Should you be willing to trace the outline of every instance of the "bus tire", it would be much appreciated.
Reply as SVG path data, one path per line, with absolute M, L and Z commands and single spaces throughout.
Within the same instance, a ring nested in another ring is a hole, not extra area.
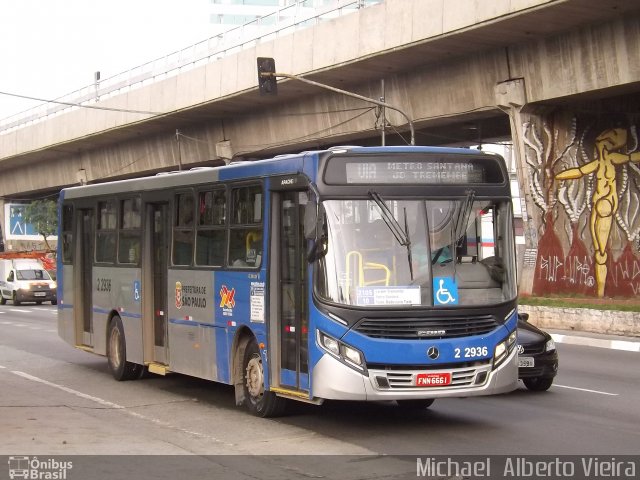
M 126 345 L 124 331 L 121 319 L 117 314 L 111 320 L 109 326 L 107 340 L 107 355 L 109 368 L 114 378 L 119 381 L 130 380 L 139 378 L 144 370 L 144 366 L 126 361 Z
M 19 306 L 21 305 L 21 301 L 18 299 L 18 295 L 16 291 L 13 291 L 12 301 L 14 306 Z
M 1 305 L 5 305 L 7 303 L 7 299 L 0 295 L 0 303 Z
M 250 412 L 254 415 L 262 418 L 279 416 L 283 414 L 286 406 L 286 400 L 277 396 L 272 392 L 264 390 L 264 372 L 262 360 L 256 340 L 251 340 L 245 350 L 243 362 L 243 368 L 244 382 L 243 382 L 245 402 Z
M 415 410 L 426 410 L 434 403 L 435 399 L 410 399 L 408 400 L 396 400 L 397 404 L 401 407 L 406 409 Z

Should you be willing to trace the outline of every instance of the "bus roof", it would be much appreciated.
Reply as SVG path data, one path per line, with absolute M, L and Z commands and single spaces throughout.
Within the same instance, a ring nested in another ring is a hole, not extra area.
M 198 167 L 188 170 L 168 172 L 163 172 L 155 175 L 67 188 L 62 190 L 61 196 L 66 199 L 78 198 L 128 192 L 137 192 L 155 190 L 172 187 L 191 186 L 223 180 L 239 180 L 252 177 L 260 177 L 272 175 L 302 173 L 305 169 L 305 160 L 332 153 L 348 153 L 358 155 L 368 154 L 421 153 L 430 153 L 487 156 L 495 156 L 477 150 L 465 148 L 414 146 L 396 146 L 374 147 L 350 146 L 337 146 L 326 150 L 306 151 L 296 154 L 286 154 L 263 160 L 236 162 L 226 165 L 211 167 Z M 311 168 L 310 161 L 306 167 Z

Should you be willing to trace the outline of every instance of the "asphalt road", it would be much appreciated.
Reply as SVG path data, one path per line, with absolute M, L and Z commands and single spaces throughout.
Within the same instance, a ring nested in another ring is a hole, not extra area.
M 394 478 L 388 471 L 400 471 L 391 459 L 398 459 L 405 473 L 415 475 L 415 462 L 404 465 L 405 456 L 452 455 L 637 455 L 640 442 L 640 353 L 599 348 L 559 344 L 560 368 L 555 384 L 548 392 L 529 392 L 522 385 L 517 391 L 500 396 L 437 400 L 431 408 L 420 413 L 405 411 L 390 403 L 326 402 L 322 407 L 296 403 L 288 416 L 277 419 L 257 419 L 234 405 L 233 388 L 180 375 L 156 376 L 132 382 L 115 382 L 110 375 L 104 358 L 73 349 L 57 337 L 56 308 L 48 305 L 24 305 L 16 308 L 9 304 L 0 307 L 0 455 L 154 454 L 177 455 L 303 455 L 307 454 L 366 455 L 370 462 L 350 463 L 351 470 L 335 467 L 336 478 L 361 478 L 364 471 L 375 471 L 378 478 Z M 259 464 L 231 460 L 214 462 L 217 467 L 256 478 L 248 471 Z M 309 467 L 309 461 L 296 460 L 296 467 L 289 457 L 278 478 L 296 478 L 297 469 Z

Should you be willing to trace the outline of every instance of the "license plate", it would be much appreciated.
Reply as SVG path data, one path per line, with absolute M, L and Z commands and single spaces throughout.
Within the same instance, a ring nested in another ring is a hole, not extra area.
M 519 357 L 518 360 L 518 366 L 527 368 L 528 367 L 533 367 L 535 366 L 535 362 L 533 357 Z
M 436 387 L 450 385 L 451 383 L 451 373 L 420 373 L 415 376 L 415 386 L 420 387 Z
M 46 293 L 44 292 L 35 292 L 34 295 L 36 297 L 42 297 L 46 296 Z

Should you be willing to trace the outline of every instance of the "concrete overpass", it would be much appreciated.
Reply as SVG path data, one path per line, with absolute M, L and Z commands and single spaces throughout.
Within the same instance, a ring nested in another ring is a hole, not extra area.
M 386 101 L 403 109 L 417 125 L 417 144 L 471 145 L 498 139 L 513 139 L 521 187 L 527 209 L 527 260 L 532 281 L 541 237 L 549 231 L 548 216 L 553 217 L 559 228 L 570 233 L 581 217 L 586 225 L 591 209 L 578 213 L 580 201 L 588 206 L 592 196 L 587 178 L 575 188 L 555 180 L 556 172 L 591 160 L 600 133 L 618 126 L 626 131 L 624 146 L 611 147 L 625 154 L 639 147 L 633 143 L 640 102 L 640 0 L 470 0 L 390 0 L 291 34 L 276 36 L 177 74 L 101 99 L 93 105 L 115 110 L 75 108 L 47 119 L 0 132 L 0 190 L 7 202 L 13 197 L 38 196 L 81 181 L 94 182 L 206 164 L 228 158 L 259 158 L 283 152 L 340 144 L 372 144 L 381 141 L 374 110 L 362 102 L 290 80 L 280 81 L 278 97 L 261 97 L 257 90 L 256 57 L 275 57 L 277 69 L 378 99 L 384 93 Z M 408 142 L 405 118 L 388 110 L 387 144 Z M 630 208 L 637 192 L 628 186 L 623 223 L 633 233 L 640 219 Z M 613 239 L 617 253 L 636 240 L 623 232 Z M 594 261 L 589 232 L 580 232 L 581 242 Z M 571 239 L 559 242 L 566 252 L 575 243 Z M 635 179 L 632 161 L 625 178 Z M 541 288 L 553 291 L 556 279 Z

